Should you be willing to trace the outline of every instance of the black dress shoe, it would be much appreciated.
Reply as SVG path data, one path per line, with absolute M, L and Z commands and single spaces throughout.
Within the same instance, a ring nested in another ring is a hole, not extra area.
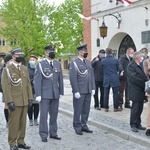
M 47 138 L 42 138 L 42 142 L 47 142 Z
M 50 134 L 50 138 L 56 139 L 57 140 L 61 140 L 61 137 L 58 137 L 58 135 L 52 136 Z
M 134 132 L 138 132 L 138 129 L 135 127 L 131 127 L 131 130 Z
M 125 108 L 131 108 L 131 106 L 129 105 L 125 105 Z
M 25 142 L 24 144 L 20 144 L 19 143 L 18 148 L 26 149 L 30 149 L 31 147 L 26 145 Z
M 145 136 L 150 136 L 150 129 L 147 129 L 145 134 L 147 135 Z
M 146 130 L 146 127 L 139 126 L 138 129 L 141 130 Z
M 17 146 L 14 146 L 10 147 L 10 150 L 18 150 L 18 147 Z
M 83 132 L 81 131 L 75 133 L 78 135 L 83 135 Z
M 83 132 L 89 133 L 93 133 L 93 131 L 88 129 L 89 128 L 85 129 L 82 129 Z

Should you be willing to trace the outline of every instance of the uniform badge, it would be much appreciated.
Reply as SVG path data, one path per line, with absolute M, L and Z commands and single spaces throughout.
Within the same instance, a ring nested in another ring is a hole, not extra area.
M 58 73 L 56 72 L 59 72 L 58 68 L 56 68 L 55 67 L 54 72 Z
M 23 71 L 22 74 L 24 77 L 27 77 L 26 73 Z

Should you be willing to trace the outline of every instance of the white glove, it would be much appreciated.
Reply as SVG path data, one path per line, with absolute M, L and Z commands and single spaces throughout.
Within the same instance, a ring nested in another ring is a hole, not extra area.
M 91 92 L 92 96 L 95 95 L 95 90 L 92 90 L 92 94 Z
M 76 99 L 79 99 L 81 96 L 79 92 L 76 92 L 78 93 L 74 93 L 76 94 L 74 95 Z
M 61 99 L 63 95 L 60 95 L 60 97 Z
M 37 102 L 40 102 L 41 100 L 41 96 L 37 96 L 36 99 Z

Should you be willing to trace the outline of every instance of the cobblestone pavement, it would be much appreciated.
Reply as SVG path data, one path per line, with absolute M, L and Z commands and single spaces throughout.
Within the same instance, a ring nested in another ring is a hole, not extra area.
M 41 140 L 38 134 L 38 126 L 34 126 L 30 127 L 31 126 L 27 125 L 26 142 L 27 144 L 32 146 L 31 150 L 113 150 L 131 150 L 129 149 L 136 150 L 148 150 L 148 148 L 142 146 L 125 140 L 105 131 L 103 131 L 95 127 L 91 126 L 89 127 L 95 132 L 91 134 L 86 133 L 85 132 L 83 136 L 76 135 L 74 132 L 72 125 L 72 118 L 66 116 L 61 114 L 59 114 L 58 120 L 58 124 L 59 128 L 58 129 L 58 135 L 62 137 L 61 141 L 54 140 L 49 138 L 47 143 L 45 143 L 41 142 Z M 0 104 L 0 115 L 1 113 L 0 122 L 0 150 L 8 150 L 9 148 L 7 141 L 7 129 L 5 126 L 5 122 L 2 109 L 3 109 L 2 104 Z
M 71 116 L 70 114 L 71 117 L 66 116 L 64 112 L 68 112 L 71 114 L 73 110 L 72 107 L 72 97 L 70 85 L 68 79 L 64 79 L 65 87 L 65 94 L 61 100 L 60 98 L 60 112 L 64 111 L 62 112 L 64 113 L 59 113 L 58 120 L 58 135 L 62 137 L 61 141 L 54 140 L 49 138 L 47 143 L 42 143 L 38 133 L 38 126 L 35 126 L 31 127 L 27 124 L 26 140 L 26 144 L 31 145 L 31 150 L 113 150 L 146 150 L 150 149 L 144 146 L 138 145 L 138 141 L 134 143 L 128 140 L 125 140 L 113 134 L 114 133 L 108 130 L 105 130 L 96 126 L 89 126 L 94 132 L 91 134 L 84 133 L 84 134 L 85 135 L 81 136 L 75 134 L 72 126 L 72 114 Z M 98 111 L 93 108 L 93 99 L 92 99 L 90 116 L 90 120 L 92 120 L 100 124 L 103 123 L 104 125 L 108 125 L 113 128 L 117 127 L 120 131 L 120 133 L 127 132 L 130 134 L 135 134 L 130 131 L 129 122 L 129 117 L 130 111 L 129 109 L 125 109 L 121 112 L 113 112 L 112 102 L 111 97 L 111 92 L 110 94 L 110 112 L 107 113 L 103 111 L 105 110 Z M 4 103 L 0 102 L 0 150 L 8 150 L 9 148 L 7 140 L 7 130 L 3 112 L 3 107 Z M 142 117 L 143 125 L 145 125 L 146 121 L 146 106 L 145 104 L 144 112 Z M 138 133 L 134 136 L 138 135 L 142 138 L 146 138 L 144 134 L 145 134 L 145 131 Z

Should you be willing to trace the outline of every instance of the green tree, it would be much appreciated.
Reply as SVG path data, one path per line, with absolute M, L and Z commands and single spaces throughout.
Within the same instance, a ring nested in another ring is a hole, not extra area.
M 77 14 L 78 13 L 82 13 L 82 0 L 65 0 L 61 5 L 56 8 L 52 15 L 49 16 L 48 15 L 50 24 L 49 23 L 48 33 L 50 36 L 50 41 L 54 41 L 53 42 L 57 47 L 57 52 L 58 56 L 60 54 L 77 53 L 76 48 L 79 44 L 79 43 L 82 38 L 82 32 L 83 28 L 82 21 Z
M 47 35 L 47 26 L 45 23 L 46 19 L 48 14 L 49 16 L 49 12 L 53 11 L 56 8 L 53 6 L 49 6 L 49 4 L 43 0 L 5 0 L 1 8 L 2 21 L 7 25 L 3 28 L 1 28 L 1 33 L 7 40 L 9 42 L 13 41 L 15 38 L 16 44 L 10 46 L 13 48 L 18 46 L 22 48 L 26 56 L 30 54 L 31 52 L 37 55 L 39 55 L 43 54 L 43 48 L 47 42 L 46 33 Z
M 9 42 L 16 41 L 16 44 L 10 46 L 13 48 L 18 46 L 21 47 L 27 57 L 31 53 L 38 55 L 44 54 L 43 47 L 48 44 L 55 44 L 57 48 L 57 53 L 58 57 L 61 54 L 76 53 L 76 48 L 80 41 L 82 37 L 82 20 L 78 17 L 77 13 L 82 13 L 82 0 L 67 0 L 59 6 L 57 7 L 53 5 L 49 5 L 46 0 L 4 0 L 3 4 L 1 7 L 1 12 L 2 20 L 7 25 L 3 28 L 1 28 L 1 33 Z

